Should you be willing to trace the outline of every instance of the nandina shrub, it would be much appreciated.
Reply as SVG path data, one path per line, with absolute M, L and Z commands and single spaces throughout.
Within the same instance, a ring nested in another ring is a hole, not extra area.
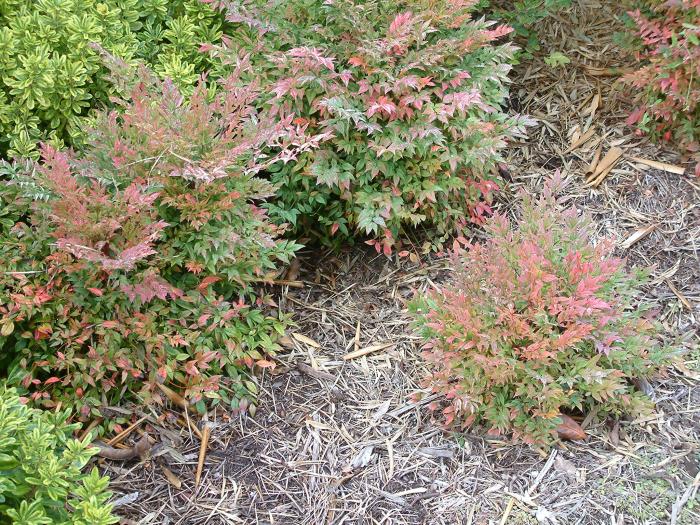
M 498 185 L 492 172 L 514 122 L 499 109 L 507 93 L 505 85 L 514 49 L 510 44 L 493 43 L 510 32 L 510 28 L 472 19 L 475 1 L 453 0 L 396 2 L 385 0 L 368 3 L 351 0 L 286 0 L 268 14 L 249 3 L 227 2 L 230 20 L 244 20 L 252 32 L 260 32 L 267 59 L 260 67 L 271 84 L 268 106 L 288 111 L 313 131 L 333 135 L 317 149 L 300 156 L 296 163 L 275 166 L 270 170 L 273 182 L 278 185 L 277 199 L 267 206 L 276 221 L 292 223 L 296 234 L 314 236 L 325 242 L 369 235 L 376 248 L 388 253 L 408 228 L 424 225 L 432 227 L 436 245 L 452 233 L 466 229 L 470 222 L 481 222 L 490 210 L 489 202 Z M 258 23 L 251 22 L 257 16 L 263 19 Z
M 611 256 L 611 242 L 591 243 L 592 227 L 590 220 L 572 209 L 562 210 L 548 189 L 540 199 L 524 198 L 522 218 L 514 228 L 504 216 L 494 215 L 485 226 L 491 237 L 485 244 L 456 246 L 452 258 L 455 271 L 440 290 L 416 298 L 410 306 L 425 342 L 424 356 L 430 372 L 425 385 L 444 397 L 431 408 L 440 408 L 446 425 L 462 429 L 481 422 L 491 435 L 507 435 L 531 443 L 548 443 L 555 437 L 561 414 L 573 411 L 586 413 L 595 406 L 601 414 L 642 413 L 651 407 L 650 401 L 633 387 L 632 380 L 654 372 L 667 354 L 655 343 L 655 325 L 643 317 L 643 309 L 636 306 L 635 296 L 640 276 L 626 271 L 621 260 Z
M 106 114 L 91 135 L 91 146 L 81 158 L 44 146 L 41 162 L 3 182 L 2 196 L 17 206 L 3 221 L 2 257 L 4 270 L 0 275 L 0 316 L 2 359 L 9 368 L 9 381 L 40 406 L 76 407 L 83 418 L 98 414 L 100 406 L 119 402 L 127 392 L 136 393 L 143 402 L 162 400 L 159 384 L 165 384 L 202 410 L 206 401 L 246 408 L 256 387 L 248 376 L 252 366 L 268 367 L 287 319 L 264 309 L 271 300 L 256 292 L 258 283 L 270 280 L 279 261 L 288 261 L 298 246 L 278 237 L 284 228 L 272 224 L 258 204 L 273 191 L 270 184 L 255 175 L 270 163 L 288 160 L 312 144 L 289 119 L 254 110 L 251 103 L 258 95 L 257 87 L 239 82 L 247 64 L 243 59 L 238 70 L 225 80 L 215 94 L 201 83 L 187 103 L 172 83 L 156 81 L 145 73 L 120 111 Z
M 695 172 L 700 177 L 700 0 L 676 0 L 672 1 L 647 0 L 635 3 L 642 8 L 628 13 L 636 25 L 639 37 L 633 44 L 641 68 L 624 76 L 622 81 L 635 89 L 636 108 L 630 115 L 626 123 L 636 126 L 640 133 L 648 134 L 653 138 L 685 150 L 697 161 Z
M 572 0 L 491 0 L 484 2 L 497 20 L 502 20 L 512 27 L 519 40 L 518 44 L 522 43 L 522 54 L 531 57 L 532 53 L 541 47 L 540 36 L 538 32 L 538 25 L 544 20 L 556 13 L 570 7 Z

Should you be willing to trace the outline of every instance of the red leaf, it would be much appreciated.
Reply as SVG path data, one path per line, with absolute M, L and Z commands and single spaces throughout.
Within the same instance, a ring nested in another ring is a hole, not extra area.
M 56 377 L 51 377 L 47 379 L 44 382 L 45 385 L 49 385 L 61 381 L 60 378 Z
M 34 332 L 34 336 L 35 340 L 44 340 L 48 338 L 53 331 L 51 326 L 47 324 L 43 324 L 36 328 Z
M 643 116 L 645 112 L 645 108 L 641 107 L 636 109 L 627 117 L 625 124 L 630 125 L 630 126 L 635 124 L 640 121 Z
M 103 292 L 101 289 L 95 288 L 87 288 L 88 291 L 99 297 L 103 296 Z
M 389 29 L 388 36 L 392 37 L 396 37 L 401 36 L 406 33 L 410 28 L 411 23 L 413 19 L 413 16 L 411 12 L 405 12 L 397 15 L 391 23 Z
M 208 276 L 203 279 L 197 287 L 197 289 L 200 293 L 204 294 L 205 291 L 210 285 L 219 281 L 221 281 L 221 278 L 216 276 Z

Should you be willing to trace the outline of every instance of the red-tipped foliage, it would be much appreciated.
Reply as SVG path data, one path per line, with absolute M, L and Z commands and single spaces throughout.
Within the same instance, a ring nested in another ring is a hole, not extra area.
M 454 273 L 440 291 L 418 298 L 411 304 L 425 342 L 424 355 L 431 371 L 425 385 L 443 396 L 442 409 L 446 424 L 465 428 L 477 422 L 485 424 L 492 435 L 508 434 L 528 442 L 547 442 L 555 436 L 561 411 L 586 411 L 594 405 L 612 413 L 635 412 L 648 407 L 648 400 L 633 388 L 630 379 L 651 373 L 665 355 L 653 343 L 654 326 L 631 307 L 638 278 L 625 272 L 622 261 L 611 256 L 611 243 L 590 244 L 591 223 L 573 210 L 562 211 L 548 191 L 536 201 L 525 196 L 522 219 L 514 229 L 503 215 L 494 216 L 485 226 L 492 237 L 484 244 L 467 246 L 466 251 L 457 244 L 453 253 Z
M 154 244 L 167 225 L 164 221 L 159 221 L 153 205 L 160 194 L 148 191 L 143 184 L 132 182 L 123 190 L 117 190 L 111 193 L 98 182 L 88 179 L 81 183 L 72 172 L 67 154 L 56 150 L 49 146 L 42 146 L 42 163 L 36 168 L 43 178 L 45 188 L 53 194 L 46 206 L 49 221 L 52 225 L 51 234 L 56 240 L 58 248 L 71 254 L 77 259 L 96 263 L 96 267 L 105 270 L 132 270 L 138 262 L 155 253 Z
M 279 261 L 288 261 L 298 245 L 278 238 L 282 227 L 271 224 L 259 201 L 273 192 L 270 184 L 255 175 L 272 163 L 288 161 L 317 143 L 287 117 L 259 111 L 251 105 L 259 94 L 257 87 L 240 81 L 248 63 L 243 57 L 234 71 L 215 91 L 201 83 L 187 102 L 172 84 L 156 81 L 144 70 L 136 81 L 130 100 L 121 101 L 122 111 L 100 116 L 88 150 L 79 159 L 45 146 L 42 161 L 13 184 L 1 181 L 0 196 L 10 207 L 10 216 L 0 221 L 0 254 L 5 264 L 0 279 L 1 362 L 10 369 L 9 380 L 33 400 L 47 407 L 72 406 L 84 417 L 98 415 L 100 406 L 118 402 L 129 390 L 143 401 L 162 400 L 158 383 L 167 383 L 202 410 L 206 400 L 245 409 L 256 386 L 245 375 L 258 362 L 268 367 L 285 324 L 284 318 L 265 315 L 260 309 L 266 298 L 256 297 L 254 283 L 271 278 Z M 42 196 L 30 211 L 25 199 L 19 198 L 27 188 Z
M 623 77 L 624 82 L 635 88 L 637 107 L 628 118 L 628 124 L 637 126 L 639 131 L 687 151 L 696 160 L 695 172 L 700 178 L 700 0 L 645 0 L 634 3 L 643 8 L 628 13 L 637 27 L 636 55 L 642 66 L 638 70 Z

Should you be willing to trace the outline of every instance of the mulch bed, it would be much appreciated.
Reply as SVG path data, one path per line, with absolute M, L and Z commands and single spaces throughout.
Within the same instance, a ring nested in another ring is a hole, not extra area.
M 643 141 L 622 124 L 628 108 L 625 93 L 616 89 L 612 72 L 629 66 L 611 39 L 618 27 L 612 5 L 579 0 L 569 11 L 540 25 L 544 48 L 532 59 L 519 65 L 513 77 L 513 107 L 539 121 L 508 153 L 509 184 L 500 195 L 499 210 L 517 215 L 520 191 L 536 193 L 556 169 L 566 178 L 562 199 L 593 215 L 601 236 L 613 237 L 630 266 L 651 267 L 651 283 L 644 288 L 644 300 L 653 304 L 671 342 L 686 351 L 678 365 L 650 383 L 658 412 L 647 421 L 611 421 L 589 416 L 584 423 L 591 439 L 584 443 L 565 443 L 548 453 L 475 434 L 451 435 L 432 422 L 424 402 L 412 403 L 410 395 L 419 391 L 423 374 L 418 343 L 405 312 L 405 300 L 416 291 L 436 286 L 448 264 L 438 259 L 418 265 L 386 258 L 360 246 L 339 255 L 302 253 L 299 278 L 305 287 L 280 290 L 279 307 L 293 313 L 297 325 L 275 369 L 261 378 L 260 407 L 253 419 L 214 412 L 208 416 L 213 433 L 199 486 L 193 483 L 201 441 L 191 430 L 153 425 L 159 441 L 146 461 L 102 464 L 112 477 L 118 511 L 125 523 L 158 524 L 252 523 L 269 524 L 683 524 L 700 523 L 697 494 L 700 483 L 700 325 L 700 183 L 680 156 Z M 600 160 L 615 147 L 622 154 L 597 187 L 586 186 L 586 173 L 597 156 Z M 543 58 L 554 50 L 566 54 L 572 63 L 559 69 L 544 65 Z M 688 168 L 683 175 L 648 166 L 645 159 Z M 159 413 L 144 414 L 155 423 Z

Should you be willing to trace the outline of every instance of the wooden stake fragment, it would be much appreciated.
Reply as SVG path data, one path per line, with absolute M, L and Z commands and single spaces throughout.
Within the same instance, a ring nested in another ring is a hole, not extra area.
M 627 249 L 637 242 L 648 236 L 657 226 L 655 223 L 650 225 L 639 229 L 629 236 L 626 240 L 621 243 L 621 247 L 624 249 Z
M 211 427 L 206 422 L 202 431 L 202 437 L 199 454 L 197 468 L 195 476 L 195 487 L 197 487 L 200 482 L 208 445 L 211 433 Z

